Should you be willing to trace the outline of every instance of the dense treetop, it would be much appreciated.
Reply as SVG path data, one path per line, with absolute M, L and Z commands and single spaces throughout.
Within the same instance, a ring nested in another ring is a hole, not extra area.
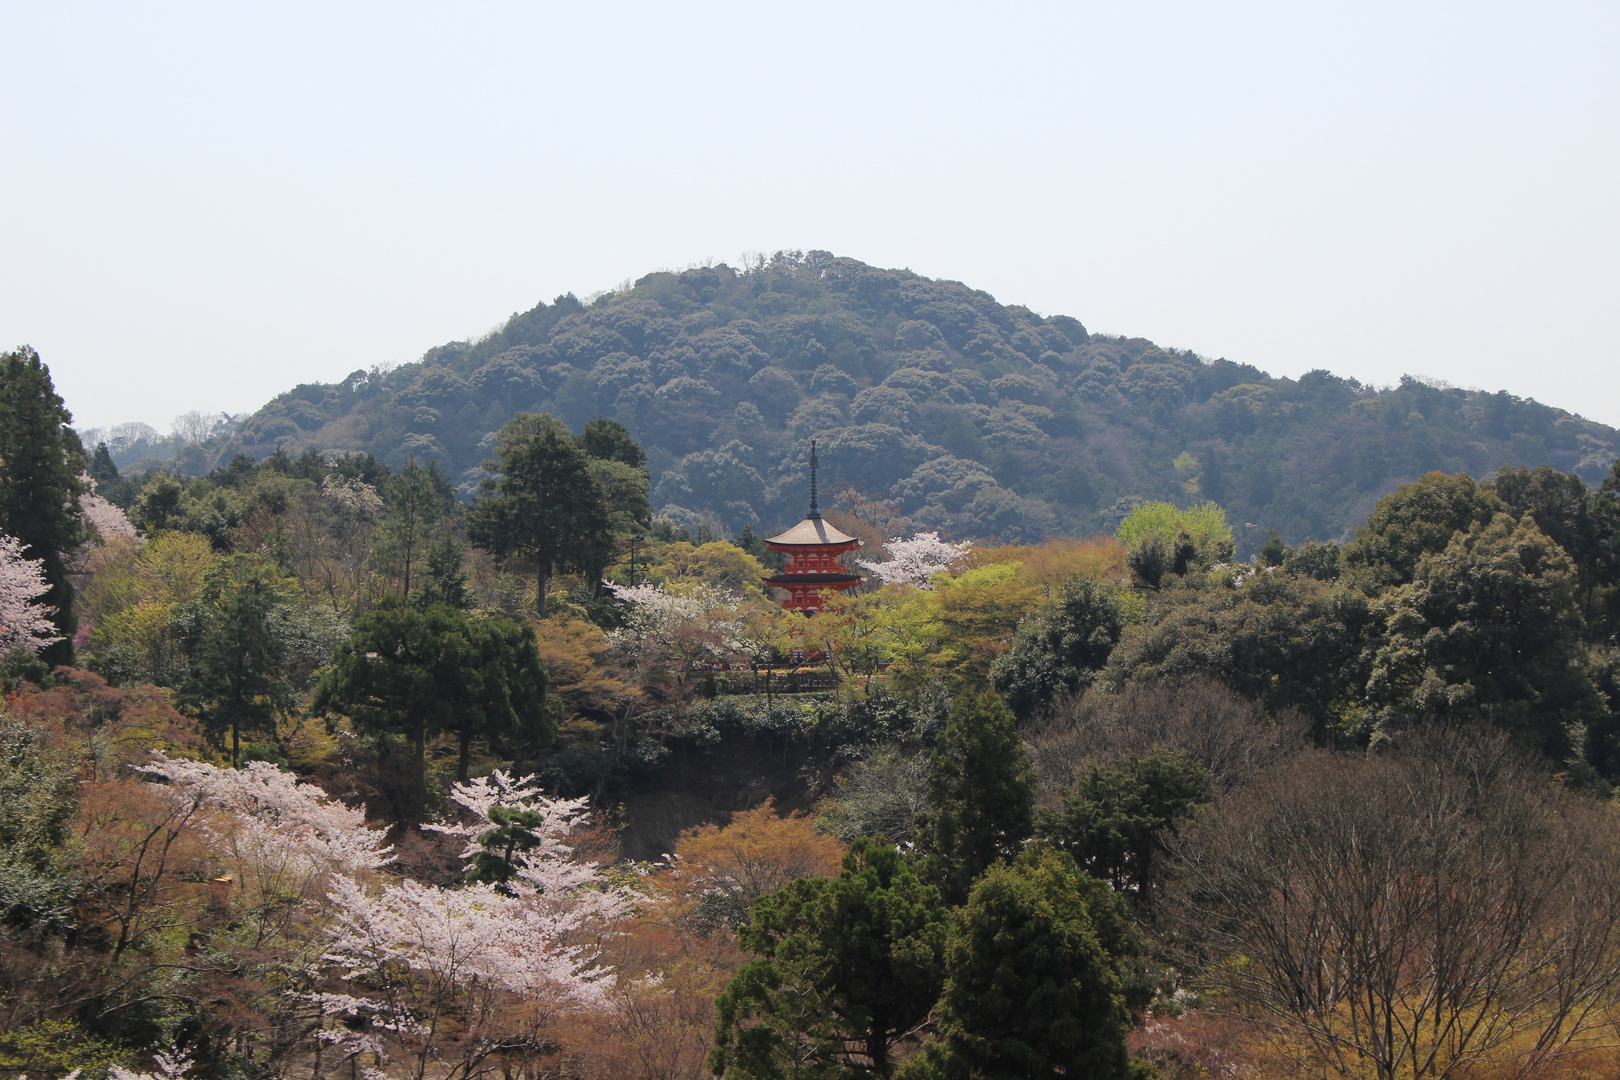
M 419 362 L 388 370 L 356 371 L 336 384 L 303 384 L 186 451 L 182 467 L 199 473 L 241 451 L 260 458 L 279 448 L 366 451 L 396 468 L 410 456 L 437 463 L 467 496 L 476 490 L 499 429 L 520 412 L 547 412 L 577 429 L 599 417 L 617 418 L 646 449 L 653 510 L 727 535 L 748 526 L 773 528 L 802 512 L 809 438 L 821 438 L 824 481 L 896 499 L 918 524 L 962 536 L 1028 540 L 1112 528 L 1136 500 L 1215 501 L 1238 527 L 1239 555 L 1251 554 L 1272 528 L 1286 541 L 1344 538 L 1395 485 L 1433 470 L 1486 476 L 1503 464 L 1547 464 L 1595 483 L 1620 453 L 1620 432 L 1513 395 L 1441 387 L 1411 378 L 1381 391 L 1318 369 L 1295 380 L 1131 338 L 1095 336 L 1070 316 L 1043 317 L 965 286 L 816 252 L 783 252 L 739 270 L 722 264 L 646 275 L 632 286 L 583 303 L 570 294 L 515 315 L 486 338 L 431 348 Z M 141 450 L 114 446 L 123 466 Z

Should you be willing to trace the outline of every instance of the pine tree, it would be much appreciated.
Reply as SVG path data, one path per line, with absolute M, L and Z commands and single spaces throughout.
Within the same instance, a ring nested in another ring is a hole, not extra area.
M 207 733 L 218 742 L 229 734 L 232 764 L 239 764 L 242 732 L 273 735 L 277 717 L 290 713 L 298 698 L 288 674 L 287 624 L 290 618 L 293 583 L 271 559 L 255 555 L 238 555 L 222 561 L 209 571 L 198 599 L 176 615 L 187 648 L 189 673 L 176 695 L 176 706 L 201 720 Z
M 454 502 L 453 489 L 435 461 L 423 468 L 411 454 L 402 469 L 388 480 L 385 491 L 386 510 L 379 532 L 379 547 L 384 561 L 399 577 L 401 585 L 400 600 L 409 603 L 414 575 L 420 577 L 419 566 L 443 530 L 444 520 Z
M 957 701 L 932 757 L 928 785 L 929 812 L 919 820 L 917 849 L 927 857 L 930 875 L 950 903 L 963 903 L 974 879 L 999 860 L 1015 856 L 1034 829 L 1034 774 L 1010 712 L 993 694 L 966 694 Z
M 317 686 L 311 710 L 344 713 L 364 732 L 403 734 L 411 743 L 411 776 L 399 809 L 402 817 L 419 821 L 426 800 L 425 763 L 427 738 L 441 732 L 454 732 L 459 739 L 459 777 L 467 779 L 471 739 L 521 733 L 532 742 L 547 742 L 552 730 L 542 705 L 547 677 L 531 628 L 497 618 L 474 620 L 445 604 L 418 611 L 390 601 L 357 620 L 355 631 Z
M 904 1080 L 1031 1080 L 1042 1077 L 1083 1077 L 1089 1080 L 1123 1080 L 1131 1074 L 1125 1039 L 1132 1023 L 1128 991 L 1139 946 L 1124 917 L 1118 898 L 1101 883 L 1081 873 L 1070 856 L 1036 844 L 1010 865 L 993 866 L 974 886 L 966 906 L 956 917 L 947 954 L 947 976 L 939 1011 L 940 1034 L 900 1072 Z
M 544 618 L 546 585 L 557 569 L 586 571 L 605 566 L 613 551 L 613 536 L 606 496 L 591 467 L 591 459 L 581 450 L 563 425 L 547 414 L 519 414 L 499 432 L 495 458 L 485 466 L 501 476 L 485 485 L 495 497 L 482 500 L 469 515 L 469 535 L 474 543 L 500 556 L 524 555 L 534 562 L 537 585 L 536 612 Z
M 84 455 L 79 439 L 70 427 L 72 416 L 54 390 L 49 371 L 32 348 L 25 346 L 0 357 L 0 530 L 22 542 L 24 558 L 40 561 L 49 589 L 39 600 L 54 610 L 52 618 L 61 639 L 46 647 L 40 657 L 49 664 L 71 664 L 76 623 L 73 613 L 73 593 L 64 558 L 87 538 L 78 498 L 83 492 Z
M 713 1072 L 732 1080 L 760 1080 L 779 1077 L 886 1077 L 892 1074 L 891 1050 L 895 1042 L 925 1019 L 941 990 L 947 915 L 936 890 L 920 881 L 909 858 L 881 840 L 859 840 L 845 857 L 838 878 L 802 878 L 755 903 L 749 923 L 738 931 L 741 944 L 761 957 L 744 966 L 717 1001 L 716 1049 L 708 1061 Z

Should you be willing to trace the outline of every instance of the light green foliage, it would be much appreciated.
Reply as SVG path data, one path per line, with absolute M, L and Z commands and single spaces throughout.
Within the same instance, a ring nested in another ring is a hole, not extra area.
M 1034 830 L 1034 775 L 1011 714 L 995 695 L 966 693 L 958 699 L 931 758 L 928 785 L 929 813 L 918 823 L 917 850 L 926 857 L 930 878 L 939 884 L 948 902 L 962 903 L 974 879 L 996 861 L 1013 857 Z
M 109 1042 L 93 1035 L 77 1022 L 58 1019 L 39 1019 L 27 1024 L 0 1032 L 0 1071 L 19 1076 L 42 1076 L 65 1075 L 81 1069 L 91 1075 L 101 1074 L 128 1056 Z
M 947 957 L 947 977 L 939 1011 L 939 1034 L 899 1072 L 905 1080 L 1030 1080 L 1042 1077 L 1083 1077 L 1089 1080 L 1122 1080 L 1131 1075 L 1125 1040 L 1132 1023 L 1127 988 L 1140 983 L 1135 961 L 1140 948 L 1115 896 L 1103 884 L 1080 872 L 1069 855 L 1035 844 L 1010 865 L 994 866 L 975 884 L 966 906 L 954 921 Z
M 1163 851 L 1162 833 L 1174 834 L 1177 826 L 1214 797 L 1210 771 L 1180 754 L 1156 748 L 1146 754 L 1092 765 L 1062 796 L 1062 807 L 1042 810 L 1036 833 L 1072 855 L 1087 873 L 1109 882 L 1113 889 L 1144 908 L 1150 905 Z
M 1180 577 L 1195 569 L 1206 568 L 1231 560 L 1236 547 L 1224 510 L 1213 502 L 1203 502 L 1185 510 L 1167 502 L 1147 502 L 1135 506 L 1120 523 L 1115 536 L 1125 546 L 1127 564 L 1139 582 L 1156 590 L 1168 576 Z
M 732 1080 L 798 1077 L 886 1077 L 892 1075 L 891 1051 L 897 1039 L 923 1021 L 941 991 L 947 914 L 936 890 L 920 881 L 909 857 L 882 841 L 856 841 L 836 878 L 804 878 L 755 902 L 749 922 L 738 932 L 741 945 L 760 957 L 744 966 L 716 1002 L 716 1048 L 708 1062 L 714 1073 Z

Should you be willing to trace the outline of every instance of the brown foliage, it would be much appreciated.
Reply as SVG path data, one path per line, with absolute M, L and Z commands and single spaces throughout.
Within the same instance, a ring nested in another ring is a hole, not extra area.
M 47 690 L 26 684 L 7 700 L 13 717 L 54 733 L 54 742 L 81 748 L 88 779 L 103 778 L 126 765 L 146 760 L 148 749 L 197 751 L 201 746 L 201 736 L 196 724 L 173 708 L 165 691 L 150 685 L 124 689 L 113 687 L 98 675 L 79 669 L 60 667 L 54 673 L 56 686 Z
M 1611 808 L 1560 791 L 1514 757 L 1503 739 L 1439 740 L 1395 755 L 1356 757 L 1307 750 L 1223 798 L 1172 845 L 1180 859 L 1163 907 L 1171 949 L 1222 1003 L 1308 1049 L 1327 1068 L 1346 1076 L 1443 1077 L 1510 1068 L 1518 1076 L 1614 1048 L 1613 1003 L 1620 988 L 1620 827 Z
M 633 689 L 602 662 L 608 646 L 604 632 L 588 622 L 564 611 L 543 620 L 531 620 L 540 654 L 547 666 L 549 677 L 548 692 L 560 698 L 572 709 L 612 714 L 624 700 L 633 695 Z
M 559 1032 L 563 1062 L 573 1075 L 631 1080 L 669 1080 L 707 1076 L 704 1062 L 712 1046 L 714 1000 L 746 959 L 725 921 L 694 917 L 694 911 L 707 900 L 720 899 L 728 912 L 744 911 L 753 900 L 804 876 L 830 876 L 840 869 L 844 845 L 815 831 L 812 817 L 797 813 L 778 818 L 770 801 L 734 815 L 728 826 L 707 825 L 684 832 L 671 866 L 649 882 L 655 900 L 621 927 L 622 933 L 607 943 L 602 958 L 619 976 L 605 1006 L 571 1015 Z
M 1025 732 L 1043 803 L 1055 803 L 1058 795 L 1089 762 L 1143 755 L 1157 747 L 1178 751 L 1209 770 L 1218 789 L 1237 787 L 1298 749 L 1304 742 L 1305 724 L 1290 714 L 1271 724 L 1257 704 L 1245 701 L 1212 679 L 1194 679 L 1178 686 L 1132 686 L 1116 696 L 1094 690 L 1058 706 L 1042 721 Z
M 775 813 L 773 799 L 768 799 L 755 809 L 736 813 L 724 828 L 712 823 L 685 831 L 678 843 L 672 867 L 658 884 L 678 904 L 706 893 L 721 892 L 747 907 L 760 897 L 775 892 L 801 877 L 830 877 L 839 873 L 846 848 L 838 839 L 817 832 L 812 817 L 798 810 L 782 818 Z

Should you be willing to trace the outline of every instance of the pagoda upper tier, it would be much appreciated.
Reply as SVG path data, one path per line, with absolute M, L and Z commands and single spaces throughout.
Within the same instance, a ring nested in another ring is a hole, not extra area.
M 816 487 L 817 454 L 812 441 L 811 464 L 811 499 L 809 514 L 796 525 L 764 541 L 767 546 L 786 555 L 787 561 L 779 573 L 764 579 L 766 585 L 788 591 L 789 597 L 783 604 L 784 609 L 812 613 L 823 608 L 822 593 L 827 590 L 841 592 L 861 584 L 863 580 L 860 576 L 847 573 L 846 569 L 838 560 L 843 553 L 859 548 L 862 542 L 827 523 L 817 510 Z

